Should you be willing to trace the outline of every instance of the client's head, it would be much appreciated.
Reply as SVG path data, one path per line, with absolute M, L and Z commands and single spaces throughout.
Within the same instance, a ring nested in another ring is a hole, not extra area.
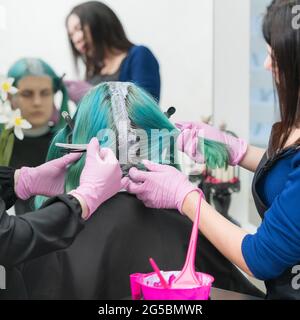
M 112 149 L 119 160 L 124 175 L 126 175 L 132 166 L 142 167 L 141 163 L 143 159 L 148 159 L 159 163 L 163 163 L 176 166 L 176 146 L 175 142 L 177 131 L 166 115 L 161 110 L 156 101 L 147 93 L 142 89 L 131 83 L 111 82 L 104 83 L 93 88 L 83 98 L 73 119 L 74 130 L 67 125 L 55 136 L 48 153 L 48 161 L 62 156 L 61 149 L 55 145 L 59 143 L 86 144 L 94 137 L 97 137 L 101 147 L 107 147 Z M 65 187 L 67 192 L 75 188 L 79 185 L 79 178 L 85 162 L 85 155 L 80 160 L 69 168 L 66 179 Z

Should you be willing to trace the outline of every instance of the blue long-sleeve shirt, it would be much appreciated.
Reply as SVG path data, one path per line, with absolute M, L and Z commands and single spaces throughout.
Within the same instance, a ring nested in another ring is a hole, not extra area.
M 159 101 L 160 97 L 160 85 L 161 87 L 160 78 L 159 65 L 157 60 L 152 53 L 147 47 L 141 46 L 133 46 L 129 51 L 127 56 L 122 63 L 120 71 L 119 81 L 126 82 L 132 82 L 144 89 L 148 92 L 155 98 Z
M 269 208 L 261 225 L 258 229 L 256 234 L 252 235 L 248 235 L 243 239 L 242 246 L 242 253 L 248 267 L 255 277 L 262 280 L 268 280 L 273 279 L 279 276 L 287 269 L 300 262 L 300 151 L 278 161 L 262 179 L 258 186 L 258 192 L 262 200 Z

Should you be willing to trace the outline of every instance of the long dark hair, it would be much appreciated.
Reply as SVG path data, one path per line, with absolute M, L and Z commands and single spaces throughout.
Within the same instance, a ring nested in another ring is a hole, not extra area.
M 79 17 L 83 31 L 85 26 L 89 27 L 91 33 L 94 49 L 94 55 L 92 58 L 86 57 L 84 61 L 86 66 L 86 77 L 89 78 L 96 74 L 99 74 L 103 66 L 103 62 L 105 55 L 105 49 L 114 50 L 118 50 L 124 52 L 128 51 L 133 45 L 128 39 L 126 35 L 123 27 L 117 15 L 106 5 L 97 1 L 89 1 L 76 6 L 71 10 L 66 19 L 66 25 L 70 15 L 74 14 Z M 78 69 L 78 59 L 83 58 L 74 46 L 70 38 L 69 39 L 74 58 L 76 67 Z
M 269 153 L 274 154 L 275 152 L 283 149 L 294 127 L 299 127 L 300 121 L 300 40 L 300 29 L 293 28 L 293 19 L 296 17 L 292 10 L 295 5 L 300 5 L 300 0 L 273 0 L 267 10 L 263 24 L 263 33 L 266 41 L 272 49 L 272 60 L 273 68 L 278 75 L 278 80 L 274 78 L 274 82 L 277 88 L 281 119 L 278 123 L 274 124 L 270 140 Z M 300 140 L 295 143 L 300 143 Z

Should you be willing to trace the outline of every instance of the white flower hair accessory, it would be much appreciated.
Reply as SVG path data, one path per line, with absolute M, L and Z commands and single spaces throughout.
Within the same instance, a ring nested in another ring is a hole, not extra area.
M 13 95 L 17 93 L 17 88 L 13 86 L 14 78 L 6 78 L 0 75 L 0 165 L 6 166 L 9 165 L 10 160 L 14 144 L 15 137 L 20 140 L 24 139 L 23 129 L 28 129 L 32 128 L 31 124 L 26 120 L 22 117 L 20 109 L 13 110 L 10 103 L 8 99 L 9 95 Z
M 13 128 L 15 136 L 20 140 L 23 140 L 24 138 L 23 128 L 24 129 L 28 129 L 32 128 L 32 125 L 26 120 L 22 118 L 20 109 L 16 109 L 11 112 L 10 117 L 5 127 L 5 129 L 9 129 L 8 130 Z
M 17 88 L 13 86 L 14 78 L 8 78 L 0 77 L 0 124 L 4 125 L 4 130 L 9 130 L 13 129 L 14 134 L 19 140 L 23 140 L 24 136 L 23 129 L 28 129 L 32 128 L 31 124 L 27 120 L 23 119 L 21 113 L 20 109 L 14 110 L 12 108 L 9 100 L 8 99 L 8 94 L 13 95 L 17 93 Z
M 3 76 L 0 80 L 0 89 L 1 99 L 4 101 L 6 101 L 8 97 L 8 94 L 12 94 L 13 95 L 17 93 L 17 88 L 13 86 L 14 78 L 3 78 Z

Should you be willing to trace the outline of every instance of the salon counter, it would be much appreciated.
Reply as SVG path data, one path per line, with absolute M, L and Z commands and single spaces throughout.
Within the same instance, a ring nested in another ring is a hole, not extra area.
M 263 300 L 262 298 L 248 295 L 239 293 L 238 292 L 230 291 L 222 289 L 212 287 L 211 290 L 210 299 L 208 300 L 249 300 L 247 301 L 254 300 Z M 131 300 L 131 297 L 127 297 L 123 299 L 121 300 Z
M 211 294 L 210 296 L 211 300 L 262 300 L 261 298 L 248 295 L 235 292 L 221 289 L 217 288 L 211 288 Z

